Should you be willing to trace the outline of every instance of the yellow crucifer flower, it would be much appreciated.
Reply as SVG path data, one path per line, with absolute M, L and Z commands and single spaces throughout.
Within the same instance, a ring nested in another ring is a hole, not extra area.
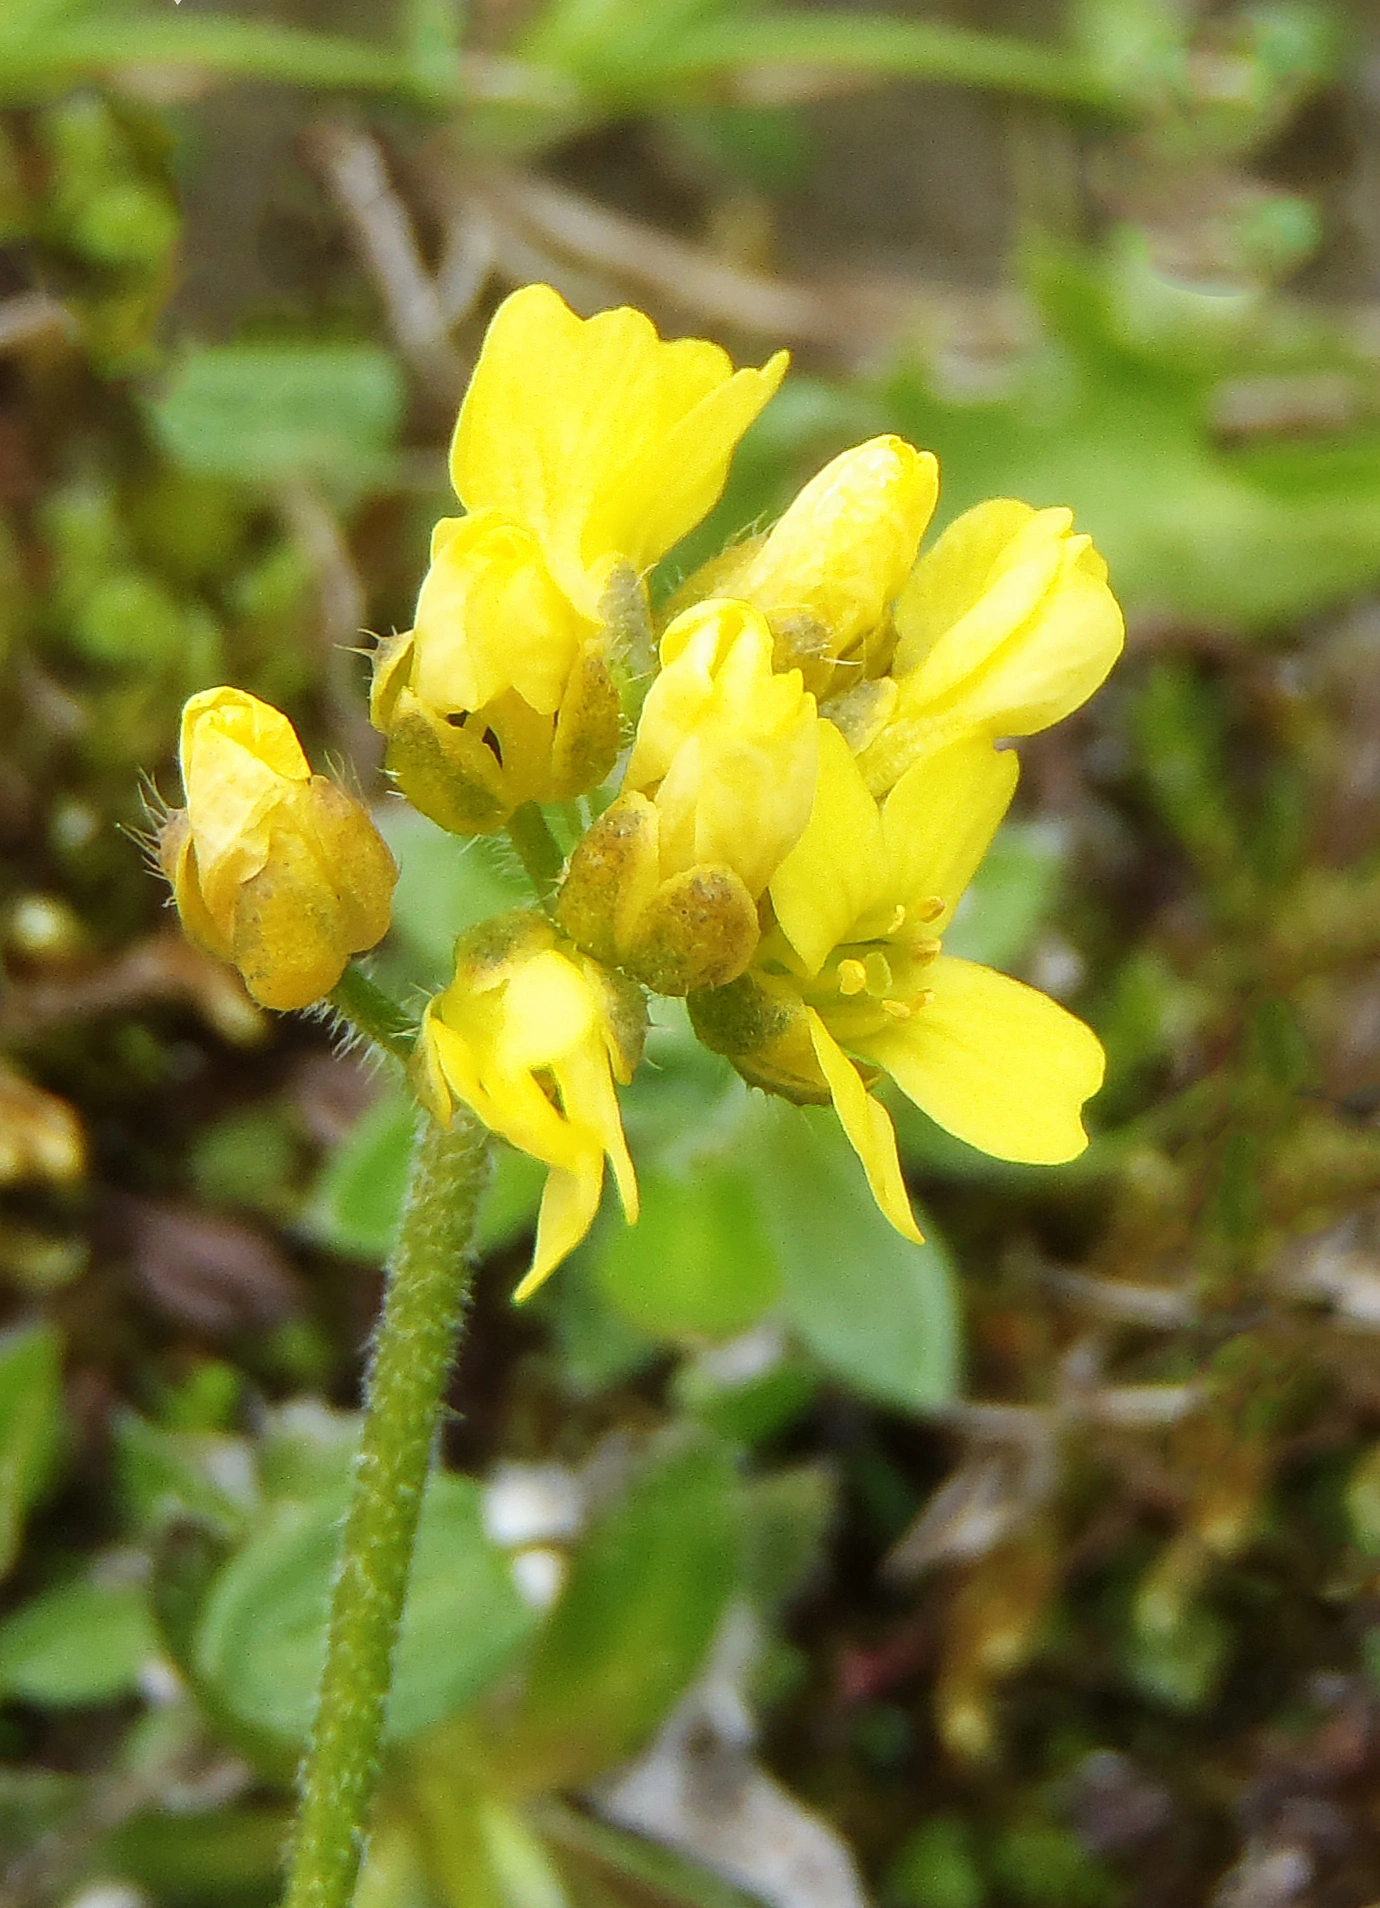
M 1011 798 L 1018 773 L 1015 757 L 973 736 L 951 744 L 909 769 L 879 809 L 841 735 L 821 723 L 819 784 L 809 826 L 770 884 L 777 925 L 762 943 L 752 969 L 733 986 L 691 999 L 692 1018 L 704 1043 L 729 1055 L 748 1080 L 801 1102 L 833 1103 L 885 1215 L 908 1237 L 919 1238 L 902 1179 L 891 1121 L 867 1087 L 881 1070 L 942 1127 L 985 1152 L 1018 1162 L 1057 1163 L 1074 1157 L 1087 1145 L 1079 1110 L 1103 1080 L 1103 1049 L 1089 1029 L 1055 1002 L 1011 978 L 941 952 L 941 937 Z
M 694 576 L 677 595 L 673 607 L 706 595 L 741 597 L 765 612 L 774 635 L 776 668 L 800 667 L 806 686 L 822 700 L 886 669 L 895 640 L 891 610 L 913 565 L 938 496 L 938 467 L 934 456 L 890 435 L 878 437 L 839 455 L 810 481 L 768 533 L 734 547 Z
M 489 920 L 457 942 L 455 980 L 428 1005 L 418 1045 L 419 1088 L 432 1113 L 448 1124 L 456 1100 L 467 1104 L 489 1128 L 550 1167 L 540 1211 L 533 1264 L 515 1297 L 526 1298 L 587 1233 L 598 1209 L 607 1155 L 629 1223 L 637 1220 L 638 1190 L 624 1138 L 614 1085 L 631 1080 L 645 1037 L 645 1003 L 639 989 L 573 948 L 540 914 L 521 910 Z
M 1074 535 L 1068 509 L 1035 510 L 1019 501 L 1000 499 L 982 504 L 957 519 L 919 561 L 896 605 L 897 644 L 889 682 L 835 711 L 859 758 L 868 786 L 877 796 L 892 788 L 913 762 L 965 734 L 997 738 L 1030 734 L 1060 720 L 1089 697 L 1105 678 L 1124 645 L 1124 621 L 1107 583 L 1106 566 L 1085 535 Z
M 619 308 L 582 321 L 547 285 L 530 285 L 508 297 L 494 317 L 459 417 L 450 455 L 451 480 L 468 515 L 439 522 L 412 632 L 383 645 L 372 712 L 390 740 L 389 760 L 411 800 L 443 824 L 467 833 L 497 827 L 522 800 L 564 800 L 601 782 L 618 752 L 618 702 L 607 658 L 619 625 L 645 617 L 640 579 L 719 499 L 733 449 L 784 376 L 786 353 L 759 369 L 736 371 L 722 348 L 702 340 L 662 341 L 643 313 Z
M 397 869 L 363 805 L 329 780 L 313 774 L 291 725 L 283 714 L 245 692 L 224 686 L 194 695 L 184 707 L 181 727 L 180 762 L 187 806 L 167 817 L 157 851 L 188 935 L 210 953 L 237 966 L 250 992 L 262 1005 L 281 1010 L 304 1007 L 328 993 L 339 980 L 351 954 L 374 946 L 387 932 Z
M 739 601 L 710 601 L 684 613 L 669 626 L 661 642 L 662 667 L 645 700 L 621 795 L 576 846 L 558 904 L 559 918 L 575 939 L 602 959 L 616 963 L 660 993 L 681 994 L 732 980 L 746 968 L 759 938 L 758 899 L 808 822 L 816 778 L 818 724 L 814 698 L 801 687 L 800 672 L 772 673 L 772 635 L 763 614 Z

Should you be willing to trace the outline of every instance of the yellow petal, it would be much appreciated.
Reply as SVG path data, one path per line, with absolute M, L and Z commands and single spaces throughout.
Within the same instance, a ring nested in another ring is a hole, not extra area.
M 639 1210 L 638 1188 L 623 1129 L 617 1097 L 604 1044 L 597 1036 L 552 1065 L 566 1118 L 593 1137 L 612 1167 L 627 1221 L 635 1224 Z
M 446 714 L 478 710 L 512 688 L 535 710 L 549 716 L 558 710 L 577 651 L 588 629 L 553 582 L 533 534 L 494 511 L 482 511 L 464 519 L 442 519 L 433 535 L 432 562 L 422 585 L 416 609 L 412 685 L 418 696 Z
M 592 1151 L 577 1171 L 552 1170 L 547 1179 L 540 1208 L 532 1266 L 513 1294 L 515 1302 L 521 1303 L 531 1296 L 587 1234 L 598 1211 L 603 1179 L 603 1156 Z
M 885 620 L 909 572 L 938 496 L 938 465 L 932 454 L 919 452 L 897 436 L 881 436 L 841 454 L 804 487 L 762 543 L 751 552 L 719 594 L 744 596 L 774 619 L 805 615 L 815 619 L 826 631 L 831 657 L 842 655 Z
M 1106 582 L 1106 567 L 1085 537 L 1071 535 L 1071 514 L 1065 510 L 1031 511 L 1025 506 L 999 499 L 961 517 L 918 566 L 896 609 L 901 636 L 893 668 L 899 683 L 896 703 L 881 734 L 869 739 L 860 759 L 870 789 L 882 793 L 921 756 L 968 732 L 995 737 L 1033 733 L 1072 712 L 1100 685 L 1123 647 L 1125 623 Z
M 1076 1157 L 1088 1143 L 1080 1115 L 1083 1104 L 1100 1087 L 1106 1061 L 1093 1031 L 1054 1001 L 1017 981 L 971 962 L 940 956 L 926 974 L 931 997 L 909 1017 L 857 1042 L 857 1051 L 887 1070 L 906 1094 L 944 1129 L 999 1159 L 1053 1165 Z
M 970 736 L 924 759 L 902 777 L 882 807 L 881 820 L 887 863 L 886 895 L 914 910 L 932 897 L 944 900 L 945 909 L 929 923 L 932 932 L 941 933 L 983 857 L 1015 791 L 1020 766 L 1013 751 L 996 751 L 988 740 Z
M 802 689 L 799 671 L 773 672 L 771 634 L 764 617 L 745 603 L 720 599 L 698 606 L 677 620 L 662 642 L 663 666 L 646 699 L 624 786 L 653 794 L 659 820 L 660 873 L 668 878 L 706 865 L 728 867 L 755 901 L 806 825 L 815 786 L 818 730 L 814 698 Z
M 913 1214 L 898 1159 L 894 1127 L 884 1107 L 868 1092 L 855 1067 L 825 1028 L 817 1012 L 807 1009 L 814 1052 L 828 1083 L 838 1116 L 846 1135 L 862 1163 L 879 1209 L 897 1230 L 917 1244 L 924 1242 Z
M 494 1055 L 500 1070 L 515 1072 L 547 1065 L 569 1053 L 593 1034 L 596 1004 L 588 986 L 576 966 L 556 950 L 546 950 L 517 965 L 505 991 L 502 1027 Z
M 280 712 L 242 691 L 222 687 L 193 696 L 182 711 L 180 762 L 203 899 L 213 920 L 229 936 L 238 885 L 260 871 L 268 854 L 270 813 L 285 793 L 309 779 L 311 771 L 291 724 Z
M 896 673 L 909 673 L 923 662 L 938 640 L 973 608 L 988 585 L 994 565 L 1037 514 L 1028 504 L 1011 499 L 992 499 L 964 513 L 952 522 L 917 564 L 898 601 L 895 614 L 899 637 L 895 665 Z
M 880 815 L 843 736 L 828 722 L 819 722 L 818 729 L 819 767 L 814 802 L 805 832 L 772 878 L 770 893 L 779 924 L 811 976 L 817 972 L 832 949 L 850 938 L 855 924 L 883 898 L 888 873 Z
M 492 506 L 530 526 L 542 544 L 558 582 L 580 609 L 592 617 L 597 609 L 598 567 L 610 553 L 622 554 L 640 571 L 656 560 L 708 512 L 722 491 L 732 450 L 785 374 L 785 353 L 759 371 L 735 372 L 722 348 L 701 340 L 662 341 L 644 314 L 623 308 L 580 320 L 547 285 L 530 285 L 508 297 L 493 319 L 459 419 L 451 451 L 451 472 L 457 493 L 470 511 Z

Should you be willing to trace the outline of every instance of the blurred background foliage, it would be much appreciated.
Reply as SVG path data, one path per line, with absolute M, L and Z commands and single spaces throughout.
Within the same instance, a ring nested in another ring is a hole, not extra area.
M 271 1021 L 178 937 L 142 861 L 147 807 L 172 794 L 176 714 L 187 692 L 228 679 L 276 702 L 376 802 L 404 870 L 381 971 L 413 1000 L 443 979 L 453 935 L 520 891 L 503 854 L 458 844 L 388 798 L 363 710 L 362 631 L 405 627 L 445 488 L 444 443 L 485 319 L 507 287 L 542 277 L 583 310 L 629 300 L 754 362 L 787 342 L 797 370 L 745 444 L 723 505 L 657 578 L 664 590 L 849 441 L 895 429 L 941 454 L 944 519 L 992 493 L 1072 506 L 1105 551 L 1130 618 L 1129 658 L 1088 711 L 1025 747 L 1025 789 L 951 939 L 1078 1005 L 1112 1061 L 1089 1154 L 1058 1172 L 999 1166 L 896 1108 L 930 1243 L 917 1250 L 888 1231 L 829 1123 L 750 1095 L 667 1011 L 627 1103 L 646 1211 L 633 1234 L 613 1217 L 528 1310 L 508 1307 L 538 1192 L 529 1161 L 504 1153 L 484 1213 L 485 1270 L 423 1528 L 361 1908 L 1169 1908 L 1365 1908 L 1380 1888 L 1380 356 L 1380 14 L 1360 0 L 900 0 L 890 6 L 664 0 L 398 0 L 394 6 L 5 0 L 0 12 L 0 1276 L 0 1896 L 8 1908 L 250 1908 L 273 1901 L 353 1438 L 359 1374 L 413 1117 L 399 1082 L 307 1021 Z

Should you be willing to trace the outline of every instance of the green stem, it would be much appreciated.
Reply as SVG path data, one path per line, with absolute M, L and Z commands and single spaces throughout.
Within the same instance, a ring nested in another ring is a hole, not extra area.
M 311 1742 L 302 1773 L 299 1815 L 285 1908 L 348 1908 L 357 1878 L 375 1786 L 393 1651 L 403 1607 L 435 1428 L 469 1287 L 469 1258 L 479 1197 L 486 1179 L 487 1133 L 465 1109 L 458 1107 L 448 1129 L 427 1118 L 414 1149 L 409 1189 L 372 1356 L 365 1418 L 333 1596 L 326 1656 Z
M 564 858 L 540 807 L 535 802 L 527 802 L 514 811 L 507 825 L 507 832 L 538 897 L 544 907 L 549 903 L 559 884 L 564 866 Z
M 681 35 L 663 57 L 649 61 L 643 84 L 648 87 L 759 65 L 810 65 L 1003 90 L 1125 116 L 1130 100 L 1077 54 L 1027 41 L 936 22 L 851 14 L 805 12 L 714 19 Z
M 411 1058 L 416 1031 L 402 1008 L 355 964 L 351 962 L 329 996 L 330 1004 L 349 1026 L 404 1063 Z
M 149 14 L 118 22 L 89 17 L 65 24 L 49 24 L 41 34 L 8 27 L 0 34 L 0 98 L 25 99 L 36 90 L 53 89 L 100 77 L 113 68 L 153 65 L 201 69 L 225 75 L 335 90 L 384 91 L 417 99 L 422 105 L 455 108 L 461 97 L 458 69 L 445 80 L 431 70 L 423 71 L 388 47 L 254 21 L 223 17 L 169 16 Z

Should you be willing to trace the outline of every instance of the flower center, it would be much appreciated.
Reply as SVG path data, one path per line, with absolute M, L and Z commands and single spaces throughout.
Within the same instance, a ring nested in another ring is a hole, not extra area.
M 915 907 L 896 906 L 890 920 L 878 935 L 839 947 L 817 981 L 819 1007 L 835 1021 L 842 1018 L 862 1032 L 864 1022 L 879 1024 L 878 1015 L 893 1020 L 906 1020 L 934 996 L 923 983 L 924 971 L 941 951 L 941 939 L 924 931 L 946 911 L 941 897 L 930 897 Z

